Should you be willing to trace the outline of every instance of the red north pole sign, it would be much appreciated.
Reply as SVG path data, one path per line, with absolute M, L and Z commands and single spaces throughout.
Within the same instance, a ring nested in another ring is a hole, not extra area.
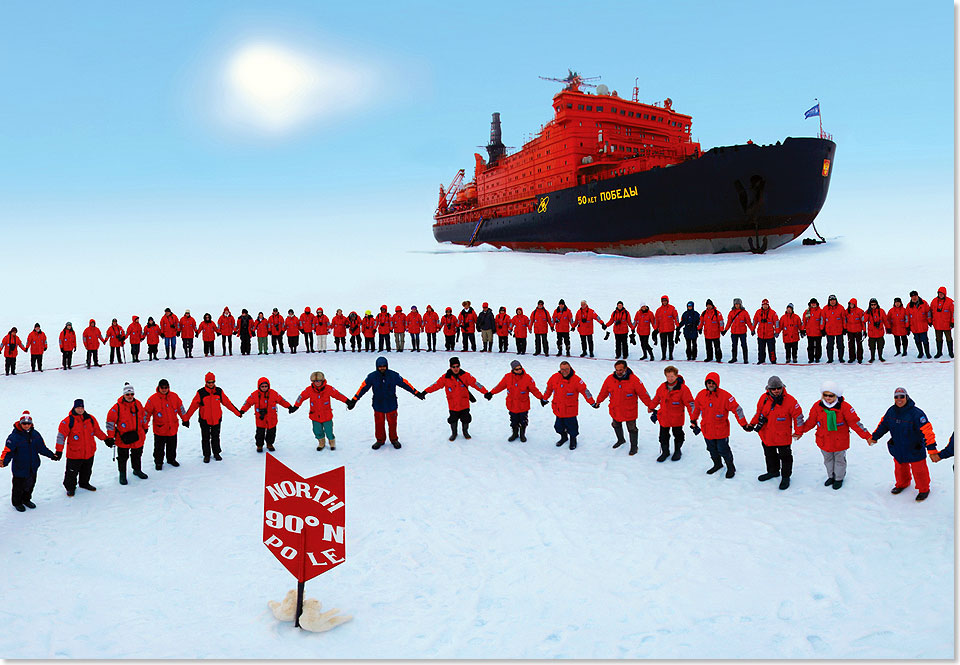
M 309 478 L 303 478 L 268 453 L 266 457 L 263 543 L 301 584 L 345 562 L 344 526 L 345 522 L 345 505 L 344 501 L 345 469 L 341 467 Z

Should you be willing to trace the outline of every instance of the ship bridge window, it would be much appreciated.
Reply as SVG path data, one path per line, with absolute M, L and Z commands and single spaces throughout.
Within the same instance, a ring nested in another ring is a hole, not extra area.
M 584 110 L 584 105 L 582 104 L 578 104 L 578 110 Z
M 634 113 L 633 111 L 629 111 L 628 116 L 632 118 L 633 116 L 634 118 Z
M 622 110 L 620 111 L 620 115 L 626 115 L 626 111 Z
M 602 112 L 603 111 L 603 107 L 599 105 L 596 107 L 596 111 L 598 112 Z M 588 109 L 589 111 L 589 106 Z
M 611 107 L 611 111 L 612 113 L 616 113 L 617 111 L 616 107 Z
M 572 109 L 573 106 L 572 103 L 567 103 L 566 106 L 568 109 Z
M 592 106 L 591 105 L 587 105 L 586 108 L 587 111 L 591 111 L 592 110 Z
M 649 115 L 648 114 L 644 114 L 642 118 L 646 120 L 649 119 Z

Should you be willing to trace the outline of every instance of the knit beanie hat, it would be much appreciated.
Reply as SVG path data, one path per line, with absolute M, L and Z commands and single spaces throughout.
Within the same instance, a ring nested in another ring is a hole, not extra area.
M 33 419 L 29 411 L 25 410 L 20 417 L 19 420 L 20 424 L 27 423 L 33 423 Z
M 460 361 L 458 357 L 454 356 L 449 359 L 449 364 L 451 367 L 456 364 L 456 365 L 460 365 Z
M 513 360 L 510 364 L 511 370 L 514 370 L 520 367 L 522 367 L 521 363 L 517 360 Z
M 734 305 L 738 305 L 742 306 L 742 300 L 739 298 L 734 298 L 733 303 Z
M 319 371 L 315 371 L 310 374 L 310 378 L 311 382 L 316 381 L 321 381 L 325 380 L 325 376 L 323 372 Z
M 158 382 L 158 388 L 169 388 L 169 383 L 167 379 L 163 378 L 161 378 Z
M 894 392 L 894 397 L 900 396 L 909 397 L 909 396 L 905 388 L 901 387 L 897 387 Z
M 215 376 L 213 372 L 209 372 L 205 374 L 205 381 L 215 381 Z
M 125 382 L 122 392 L 123 395 L 132 395 L 135 393 L 134 388 L 131 384 Z
M 79 398 L 75 400 L 73 406 L 74 409 L 78 407 L 84 407 L 84 400 Z
M 785 387 L 781 379 L 778 376 L 774 375 L 768 379 L 766 386 L 766 390 L 771 390 Z

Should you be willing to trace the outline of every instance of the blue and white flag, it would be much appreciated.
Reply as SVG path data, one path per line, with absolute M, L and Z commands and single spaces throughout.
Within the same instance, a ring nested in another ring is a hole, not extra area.
M 805 119 L 816 116 L 820 116 L 820 112 L 819 103 L 805 112 Z

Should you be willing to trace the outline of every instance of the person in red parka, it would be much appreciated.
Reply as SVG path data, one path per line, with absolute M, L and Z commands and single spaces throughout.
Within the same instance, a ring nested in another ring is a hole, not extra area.
M 122 350 L 126 337 L 124 328 L 119 324 L 117 319 L 113 318 L 111 324 L 108 328 L 105 335 L 110 351 L 110 364 L 114 364 L 114 359 L 121 364 L 123 363 Z
M 427 305 L 423 318 L 423 330 L 427 337 L 428 352 L 436 352 L 436 348 L 437 334 L 440 329 L 439 316 L 434 310 L 431 305 Z
M 445 350 L 451 352 L 455 350 L 456 339 L 459 334 L 459 323 L 458 319 L 452 312 L 452 307 L 447 307 L 444 314 L 440 319 L 440 323 L 445 339 Z
M 896 352 L 895 355 L 899 355 L 906 356 L 908 347 L 907 335 L 909 331 L 909 325 L 907 319 L 907 310 L 903 305 L 902 301 L 899 297 L 895 297 L 891 307 L 887 312 L 888 320 L 890 331 L 894 338 Z
M 515 311 L 515 315 L 511 320 L 511 326 L 515 340 L 518 355 L 525 355 L 528 334 L 530 330 L 530 319 L 523 312 L 522 308 L 518 307 Z
M 720 345 L 720 338 L 723 333 L 725 325 L 723 316 L 716 308 L 711 298 L 705 301 L 705 309 L 701 314 L 698 326 L 698 331 L 702 333 L 706 344 L 706 362 L 710 362 L 714 360 L 719 363 L 722 359 L 722 353 Z
M 405 327 L 411 338 L 411 352 L 420 352 L 420 335 L 423 328 L 423 317 L 419 312 L 416 305 L 411 305 L 410 311 L 406 316 Z
M 224 307 L 223 312 L 217 322 L 218 332 L 221 337 L 222 355 L 232 355 L 232 337 L 239 334 L 239 330 L 237 326 L 237 321 L 230 311 L 229 307 Z
M 191 314 L 188 308 L 180 320 L 180 333 L 185 357 L 189 358 L 193 358 L 193 351 L 194 343 L 197 333 L 197 322 Z
M 519 438 L 521 442 L 526 442 L 525 432 L 529 422 L 528 417 L 530 406 L 530 395 L 542 400 L 544 396 L 537 387 L 533 378 L 525 372 L 519 360 L 513 360 L 510 364 L 511 371 L 506 374 L 495 387 L 483 395 L 488 401 L 501 391 L 507 390 L 506 405 L 510 417 L 511 435 L 507 441 L 512 442 Z
M 574 315 L 574 325 L 580 338 L 582 352 L 580 357 L 594 357 L 594 343 L 593 336 L 594 330 L 593 321 L 598 322 L 605 331 L 607 326 L 594 310 L 589 307 L 586 300 L 582 300 L 581 305 Z
M 133 475 L 141 479 L 147 479 L 147 475 L 141 470 L 141 459 L 149 422 L 143 404 L 135 398 L 134 387 L 130 384 L 125 382 L 121 396 L 111 408 L 106 418 L 106 446 L 117 448 L 117 460 L 120 485 L 127 485 L 126 471 L 128 458 L 130 459 Z
M 539 300 L 537 305 L 533 310 L 530 316 L 530 322 L 535 338 L 535 351 L 534 356 L 542 354 L 549 357 L 549 345 L 547 337 L 547 329 L 553 330 L 553 326 L 551 317 L 549 313 L 545 308 L 543 300 Z
M 664 294 L 661 298 L 661 305 L 657 310 L 654 317 L 655 321 L 654 327 L 659 336 L 661 349 L 662 361 L 667 359 L 669 353 L 669 360 L 673 360 L 674 342 L 674 334 L 679 324 L 679 316 L 675 307 L 669 304 L 669 297 Z
M 176 359 L 176 339 L 180 332 L 180 322 L 177 316 L 173 314 L 171 309 L 167 307 L 160 321 L 160 325 L 161 333 L 163 337 L 166 354 L 166 359 Z
M 27 348 L 22 342 L 17 334 L 18 329 L 14 326 L 2 340 L 3 352 L 5 360 L 5 375 L 16 375 L 16 361 L 19 348 L 27 352 Z
M 580 394 L 592 406 L 595 402 L 585 383 L 574 371 L 571 365 L 564 360 L 560 365 L 558 372 L 550 377 L 540 403 L 545 406 L 553 395 L 552 408 L 555 418 L 554 430 L 561 435 L 555 446 L 560 447 L 569 440 L 570 451 L 576 449 L 579 432 L 579 426 L 577 418 Z
M 363 320 L 355 311 L 351 311 L 347 316 L 347 328 L 350 338 L 351 352 L 361 352 L 363 349 L 363 343 L 361 335 L 363 331 Z M 370 316 L 369 310 L 367 310 L 367 315 Z M 375 329 L 375 320 L 374 322 L 374 331 Z
M 309 401 L 309 418 L 312 423 L 313 432 L 318 442 L 317 450 L 322 451 L 328 442 L 330 451 L 336 450 L 336 443 L 333 428 L 333 415 L 331 405 L 331 399 L 339 400 L 347 405 L 348 410 L 352 409 L 355 404 L 326 382 L 324 373 L 319 371 L 313 371 L 310 376 L 311 383 L 299 395 L 293 406 L 287 408 L 290 414 L 294 413 L 304 401 Z
M 756 310 L 753 320 L 756 335 L 758 339 L 758 364 L 765 364 L 768 351 L 771 363 L 776 365 L 775 338 L 780 333 L 779 316 L 770 307 L 768 299 L 764 298 L 760 309 Z
M 378 340 L 378 352 L 391 351 L 390 328 L 391 330 L 391 318 L 386 305 L 382 305 L 379 312 L 375 318 L 377 326 Z
M 285 322 L 284 318 L 280 313 L 278 308 L 274 307 L 272 312 L 267 320 L 269 333 L 271 337 L 272 353 L 276 354 L 278 347 L 281 354 L 285 352 L 283 342 L 283 334 L 285 327 Z
M 188 427 L 188 422 L 184 420 L 186 412 L 179 396 L 170 390 L 168 379 L 160 379 L 155 393 L 149 398 L 144 406 L 148 423 L 153 419 L 154 443 L 153 455 L 156 471 L 162 470 L 164 459 L 173 467 L 179 467 L 176 457 L 178 429 L 181 421 Z
M 654 355 L 652 349 L 648 340 L 648 336 L 652 335 L 653 345 L 657 344 L 658 333 L 655 327 L 656 323 L 654 314 L 649 308 L 645 302 L 641 301 L 639 310 L 635 314 L 633 322 L 636 337 L 632 333 L 630 339 L 631 343 L 635 343 L 638 336 L 644 355 L 641 360 L 647 359 L 650 361 L 654 361 Z
M 240 410 L 241 415 L 251 408 L 255 407 L 255 421 L 256 427 L 255 440 L 258 452 L 263 452 L 264 442 L 269 451 L 275 451 L 274 445 L 278 420 L 278 405 L 289 409 L 291 405 L 277 392 L 270 388 L 270 381 L 265 377 L 261 377 L 258 381 L 258 387 L 246 400 Z
M 346 351 L 347 323 L 347 318 L 343 313 L 343 309 L 337 309 L 335 316 L 331 319 L 332 330 L 335 346 L 335 352 Z
M 831 294 L 828 298 L 828 304 L 822 309 L 824 333 L 827 339 L 827 363 L 833 363 L 835 345 L 838 359 L 840 363 L 844 363 L 844 339 L 846 312 L 839 303 L 836 295 Z
M 205 374 L 205 384 L 195 394 L 183 419 L 183 425 L 189 428 L 189 418 L 197 411 L 201 434 L 201 443 L 204 463 L 210 463 L 211 451 L 216 462 L 222 460 L 221 453 L 220 432 L 222 421 L 222 408 L 225 407 L 237 416 L 242 418 L 242 413 L 237 409 L 223 391 L 215 384 L 215 376 L 211 371 Z
M 822 357 L 822 339 L 824 332 L 824 326 L 825 322 L 822 310 L 816 298 L 811 298 L 803 315 L 803 326 L 801 330 L 801 337 L 807 336 L 807 350 L 809 363 L 819 363 Z
M 938 290 L 937 297 L 930 303 L 931 321 L 935 333 L 937 352 L 934 358 L 939 358 L 943 356 L 942 346 L 945 337 L 949 357 L 954 358 L 953 350 L 952 329 L 954 325 L 954 301 L 946 295 L 946 287 L 942 286 Z
M 300 323 L 298 318 L 294 313 L 294 309 L 289 309 L 283 325 L 285 333 L 287 337 L 288 345 L 292 354 L 296 354 L 299 343 Z
M 856 362 L 862 365 L 863 357 L 863 350 L 862 341 L 866 334 L 866 329 L 864 323 L 864 311 L 857 306 L 857 299 L 851 298 L 845 311 L 844 326 L 847 335 L 848 357 L 848 363 Z
M 732 308 L 728 314 L 727 319 L 727 323 L 723 331 L 724 335 L 727 331 L 731 333 L 732 357 L 729 363 L 737 363 L 737 351 L 738 341 L 742 351 L 744 364 L 748 363 L 748 354 L 746 342 L 746 332 L 749 327 L 751 334 L 755 334 L 754 327 L 749 313 L 744 309 L 740 298 L 734 298 Z
M 132 363 L 140 363 L 139 359 L 140 347 L 143 340 L 143 329 L 139 321 L 139 316 L 133 315 L 131 319 L 131 323 L 126 327 L 126 336 L 130 343 Z
M 59 426 L 55 449 L 58 461 L 62 456 L 66 447 L 66 465 L 63 483 L 68 496 L 74 496 L 79 481 L 79 487 L 89 491 L 96 491 L 96 487 L 90 483 L 96 447 L 96 438 L 105 441 L 107 436 L 101 429 L 96 419 L 85 411 L 83 399 L 75 399 L 73 407 L 67 417 L 62 420 Z
M 659 386 L 648 406 L 648 410 L 651 414 L 651 421 L 660 426 L 659 437 L 661 453 L 656 460 L 663 463 L 669 456 L 674 462 L 682 458 L 681 448 L 684 440 L 683 426 L 685 421 L 684 410 L 692 416 L 694 405 L 693 395 L 676 367 L 671 365 L 664 368 L 665 382 Z M 672 431 L 675 449 L 672 457 L 670 453 L 670 437 Z
M 928 331 L 932 318 L 929 306 L 919 295 L 917 291 L 910 291 L 910 300 L 906 306 L 907 314 L 907 323 L 910 331 L 913 335 L 918 352 L 918 358 L 931 358 L 929 346 Z
M 305 347 L 305 353 L 311 353 L 314 351 L 314 331 L 317 324 L 317 315 L 313 314 L 310 307 L 305 307 L 304 311 L 299 317 L 299 328 L 304 337 Z M 322 313 L 322 310 L 318 309 L 318 313 Z
M 86 366 L 88 370 L 91 366 L 91 362 L 95 367 L 100 367 L 98 360 L 98 350 L 100 345 L 106 342 L 94 319 L 90 319 L 88 327 L 83 331 L 82 336 L 83 343 L 86 350 Z
M 720 388 L 720 378 L 716 372 L 709 372 L 705 378 L 705 389 L 701 390 L 695 398 L 690 427 L 695 435 L 702 433 L 713 465 L 706 473 L 711 475 L 727 465 L 726 478 L 734 478 L 736 469 L 729 441 L 730 430 L 729 415 L 732 413 L 743 428 L 748 424 L 741 407 L 730 393 Z M 696 424 L 699 418 L 701 425 Z
M 67 370 L 72 368 L 72 356 L 77 347 L 76 333 L 72 326 L 72 322 L 67 321 L 59 336 L 58 340 L 62 356 L 62 369 Z
M 215 354 L 215 340 L 218 333 L 218 326 L 213 322 L 211 313 L 205 313 L 199 326 L 198 331 L 201 337 L 203 344 L 203 349 L 204 357 L 213 357 Z
M 791 363 L 796 364 L 798 361 L 797 356 L 800 336 L 803 329 L 803 323 L 801 318 L 795 313 L 793 303 L 788 303 L 784 315 L 780 317 L 779 324 L 785 349 L 786 363 Z
M 158 360 L 158 351 L 161 335 L 160 326 L 155 322 L 153 317 L 149 317 L 143 332 L 148 348 L 148 361 L 154 360 Z
M 871 298 L 869 302 L 868 308 L 864 314 L 864 323 L 868 338 L 868 342 L 870 353 L 869 363 L 874 363 L 878 353 L 880 362 L 885 362 L 882 356 L 885 341 L 884 336 L 889 328 L 889 320 L 886 313 L 879 306 L 877 298 Z
M 318 307 L 316 311 L 313 330 L 316 335 L 317 343 L 316 350 L 323 353 L 327 352 L 327 337 L 331 331 L 331 323 L 330 319 L 324 312 L 322 307 Z M 312 345 L 310 349 L 315 349 Z
M 269 349 L 270 325 L 269 320 L 265 317 L 262 311 L 257 314 L 257 318 L 252 323 L 252 328 L 257 338 L 258 348 L 258 355 L 265 355 L 269 353 Z
M 629 356 L 628 347 L 628 335 L 633 333 L 634 327 L 631 317 L 622 300 L 619 300 L 616 305 L 604 327 L 609 328 L 612 324 L 615 341 L 615 359 L 625 359 Z M 608 339 L 610 333 L 608 332 L 604 339 Z
M 652 401 L 642 382 L 628 366 L 626 360 L 621 359 L 615 362 L 613 373 L 606 378 L 597 396 L 594 408 L 599 409 L 605 398 L 610 397 L 608 410 L 612 420 L 611 425 L 615 432 L 617 440 L 613 445 L 614 450 L 626 442 L 624 434 L 624 424 L 629 432 L 630 444 L 629 455 L 635 455 L 638 451 L 638 433 L 637 420 L 639 412 L 638 400 L 648 407 L 652 407 Z
M 560 299 L 556 308 L 552 316 L 552 323 L 557 336 L 557 344 L 558 350 L 556 356 L 562 355 L 564 345 L 566 349 L 566 356 L 570 357 L 570 332 L 573 322 L 573 316 L 571 311 L 565 304 L 564 300 Z
M 405 344 L 406 322 L 406 315 L 403 311 L 401 305 L 395 306 L 395 312 L 391 319 L 391 327 L 394 337 L 394 342 L 397 352 L 402 352 Z
M 471 439 L 468 428 L 472 418 L 470 412 L 470 403 L 476 401 L 468 387 L 472 387 L 483 394 L 487 394 L 487 389 L 470 374 L 462 369 L 458 357 L 451 357 L 449 361 L 449 370 L 438 378 L 437 381 L 422 391 L 424 395 L 443 389 L 448 403 L 449 416 L 447 421 L 451 428 L 450 442 L 457 439 L 457 422 L 461 423 L 461 428 L 465 439 Z
M 801 407 L 795 398 L 787 393 L 784 384 L 775 374 L 768 379 L 765 392 L 758 401 L 756 413 L 744 430 L 758 432 L 763 446 L 767 472 L 757 477 L 762 482 L 777 477 L 782 477 L 779 487 L 782 491 L 789 487 L 793 463 L 791 446 L 794 430 L 803 427 L 804 419 Z
M 47 335 L 42 331 L 39 323 L 35 323 L 34 329 L 28 335 L 26 343 L 31 355 L 31 371 L 43 371 L 42 366 L 43 354 L 47 348 Z
M 501 306 L 494 320 L 495 331 L 498 341 L 498 351 L 501 353 L 507 352 L 509 339 L 512 327 L 511 318 L 507 311 L 505 306 Z
M 360 326 L 364 341 L 364 350 L 370 352 L 375 352 L 375 338 L 378 326 L 377 321 L 372 314 L 370 310 L 366 310 L 364 315 L 360 322 Z
M 469 351 L 476 351 L 476 345 L 475 334 L 477 319 L 477 312 L 471 307 L 471 302 L 468 300 L 462 302 L 462 309 L 458 316 L 458 322 L 460 329 L 463 352 Z
M 854 409 L 844 398 L 839 385 L 832 381 L 824 381 L 821 388 L 821 399 L 812 405 L 806 420 L 796 431 L 793 437 L 794 441 L 798 440 L 808 431 L 816 427 L 816 444 L 821 449 L 828 478 L 824 485 L 837 490 L 841 488 L 847 468 L 846 453 L 849 447 L 851 429 L 865 441 L 871 441 L 871 432 L 864 427 Z

